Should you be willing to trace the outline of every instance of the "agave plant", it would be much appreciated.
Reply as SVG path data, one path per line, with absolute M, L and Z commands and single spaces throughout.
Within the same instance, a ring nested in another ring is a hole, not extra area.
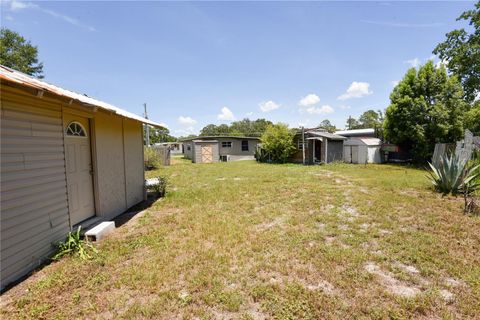
M 457 156 L 452 154 L 451 156 L 444 155 L 436 166 L 429 163 L 430 168 L 433 170 L 429 172 L 429 178 L 436 190 L 445 194 L 449 194 L 450 193 L 454 195 L 464 192 L 468 193 L 472 193 L 480 188 L 479 178 L 480 172 L 480 165 L 470 165 L 467 161 L 463 161 Z

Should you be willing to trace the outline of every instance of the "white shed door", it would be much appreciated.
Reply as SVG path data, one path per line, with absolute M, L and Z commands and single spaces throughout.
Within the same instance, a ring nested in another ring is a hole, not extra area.
M 344 146 L 344 161 L 347 163 L 352 163 L 351 150 L 351 146 Z
M 92 177 L 93 173 L 91 154 L 88 119 L 76 117 L 73 121 L 67 122 L 65 130 L 65 146 L 66 166 L 68 190 L 68 201 L 71 224 L 74 225 L 95 215 L 94 199 L 93 192 L 93 181 Z
M 352 163 L 354 163 L 358 164 L 359 162 L 359 146 L 351 146 L 351 155 Z

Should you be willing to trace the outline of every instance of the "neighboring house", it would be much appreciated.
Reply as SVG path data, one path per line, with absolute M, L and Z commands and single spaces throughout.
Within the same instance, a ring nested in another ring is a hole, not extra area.
M 1 139 L 1 289 L 25 275 L 45 260 L 54 250 L 57 243 L 64 240 L 68 232 L 80 225 L 87 226 L 100 221 L 111 219 L 144 199 L 144 171 L 142 122 L 157 127 L 161 125 L 95 99 L 60 88 L 0 65 Z
M 222 161 L 254 160 L 255 151 L 260 140 L 261 139 L 254 137 L 222 136 L 202 137 L 185 140 L 182 141 L 183 143 L 184 154 L 186 158 L 190 159 L 195 163 L 206 163 Z
M 171 154 L 182 154 L 183 152 L 183 143 L 181 142 L 159 142 L 161 143 L 156 143 L 152 146 L 159 146 L 166 147 L 170 150 Z
M 294 142 L 296 150 L 290 161 L 297 163 L 303 163 L 304 156 L 303 147 L 305 147 L 305 164 L 328 163 L 338 161 L 343 161 L 343 142 L 348 139 L 340 135 L 330 133 L 323 129 L 319 128 L 315 128 L 311 129 L 305 129 L 304 133 L 304 137 L 302 137 L 302 131 L 298 130 L 294 138 Z

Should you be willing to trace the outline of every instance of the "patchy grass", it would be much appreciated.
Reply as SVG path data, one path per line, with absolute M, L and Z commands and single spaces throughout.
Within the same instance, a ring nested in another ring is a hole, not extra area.
M 118 319 L 122 318 L 281 319 L 396 318 L 477 318 L 480 313 L 480 218 L 463 216 L 461 198 L 442 197 L 429 189 L 425 171 L 401 166 L 336 164 L 323 166 L 273 165 L 243 162 L 200 165 L 176 158 L 173 166 L 147 173 L 151 176 L 167 175 L 171 184 L 169 193 L 142 214 L 120 228 L 98 246 L 99 253 L 87 263 L 71 256 L 47 266 L 2 296 L 2 316 L 9 318 L 61 319 L 86 318 Z

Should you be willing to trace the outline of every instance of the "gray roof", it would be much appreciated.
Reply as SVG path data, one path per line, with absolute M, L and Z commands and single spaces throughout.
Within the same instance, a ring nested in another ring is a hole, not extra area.
M 205 143 L 203 142 L 212 143 L 216 143 L 219 141 L 217 140 L 205 140 L 199 139 L 190 140 L 193 141 L 191 142 L 198 143 Z
M 309 131 L 305 133 L 308 135 L 310 135 L 316 137 L 323 137 L 332 140 L 347 140 L 347 138 L 339 135 L 333 134 L 325 131 Z
M 365 129 L 358 129 L 346 130 L 336 131 L 335 134 L 341 135 L 346 137 L 355 136 L 362 136 L 366 137 L 371 136 L 373 137 L 375 134 L 375 129 L 373 128 L 367 128 Z

